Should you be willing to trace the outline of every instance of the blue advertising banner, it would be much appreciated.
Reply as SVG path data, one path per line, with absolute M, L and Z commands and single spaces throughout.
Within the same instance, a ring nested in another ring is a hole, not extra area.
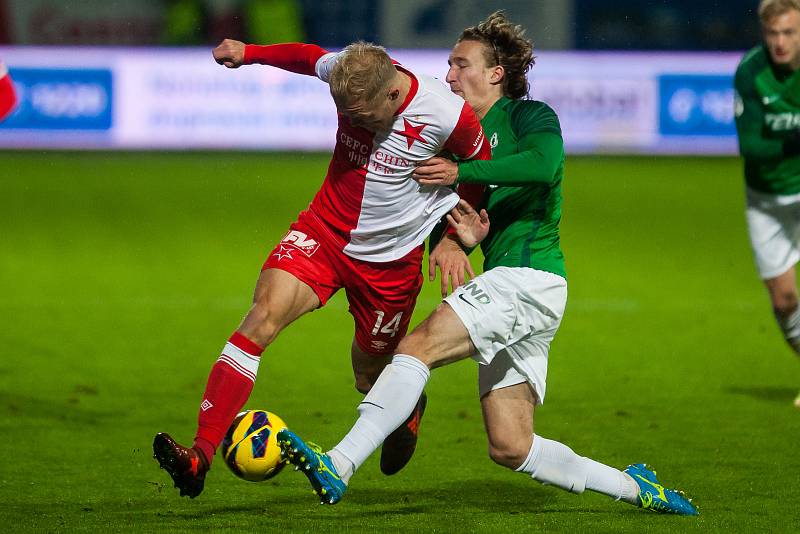
M 664 136 L 735 136 L 733 75 L 678 74 L 658 76 L 659 96 L 659 133 Z
M 112 87 L 112 73 L 110 69 L 9 68 L 9 72 L 14 82 L 19 98 L 19 104 L 16 110 L 0 125 L 0 129 L 6 129 L 103 131 L 112 127 L 113 108 Z

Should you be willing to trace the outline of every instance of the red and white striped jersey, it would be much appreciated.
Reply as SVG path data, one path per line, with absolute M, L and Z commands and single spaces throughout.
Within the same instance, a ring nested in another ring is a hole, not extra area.
M 344 253 L 356 259 L 373 262 L 388 262 L 403 257 L 424 241 L 441 217 L 457 204 L 458 195 L 449 188 L 440 186 L 421 186 L 410 177 L 416 165 L 445 151 L 464 159 L 490 159 L 491 153 L 477 117 L 469 105 L 440 81 L 430 76 L 415 74 L 396 64 L 397 69 L 407 74 L 412 80 L 410 91 L 396 114 L 390 131 L 377 133 L 351 125 L 348 119 L 340 113 L 334 151 L 323 185 L 309 206 L 311 210 L 345 241 Z M 307 61 L 314 58 L 314 48 L 320 52 L 313 65 L 313 73 L 327 83 L 329 74 L 339 55 L 311 45 L 302 45 L 302 53 L 286 54 L 287 48 L 281 50 L 283 63 L 259 54 L 248 45 L 245 62 L 261 62 L 308 74 L 301 66 L 301 58 Z

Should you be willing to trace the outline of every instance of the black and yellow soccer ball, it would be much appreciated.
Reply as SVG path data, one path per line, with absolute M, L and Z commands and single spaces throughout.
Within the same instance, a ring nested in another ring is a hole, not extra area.
M 237 476 L 245 480 L 257 482 L 266 480 L 275 476 L 281 471 L 286 464 L 281 458 L 281 450 L 276 439 L 277 433 L 286 426 L 283 420 L 273 413 L 262 410 L 247 410 L 238 414 L 231 425 L 222 443 L 221 453 L 228 468 Z

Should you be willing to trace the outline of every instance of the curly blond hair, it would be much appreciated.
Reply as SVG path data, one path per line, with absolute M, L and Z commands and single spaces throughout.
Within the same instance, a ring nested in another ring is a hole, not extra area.
M 330 91 L 337 105 L 349 106 L 357 102 L 370 104 L 390 85 L 397 72 L 389 56 L 383 47 L 370 43 L 359 41 L 346 47 L 331 71 L 329 79 Z
M 514 99 L 521 99 L 527 97 L 529 92 L 529 84 L 527 78 L 527 73 L 534 64 L 533 43 L 524 36 L 525 32 L 523 27 L 510 22 L 503 11 L 496 11 L 476 26 L 466 28 L 456 42 L 469 41 L 477 41 L 484 44 L 484 58 L 487 66 L 501 65 L 504 69 L 503 90 L 504 95 Z

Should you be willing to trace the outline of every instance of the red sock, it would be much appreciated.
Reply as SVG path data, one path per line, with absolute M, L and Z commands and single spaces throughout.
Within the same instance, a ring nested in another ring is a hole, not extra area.
M 198 427 L 193 446 L 201 450 L 210 464 L 216 450 L 236 415 L 241 409 L 251 393 L 257 373 L 261 353 L 264 349 L 236 331 L 226 344 L 219 358 L 212 367 L 200 408 L 198 420 Z

